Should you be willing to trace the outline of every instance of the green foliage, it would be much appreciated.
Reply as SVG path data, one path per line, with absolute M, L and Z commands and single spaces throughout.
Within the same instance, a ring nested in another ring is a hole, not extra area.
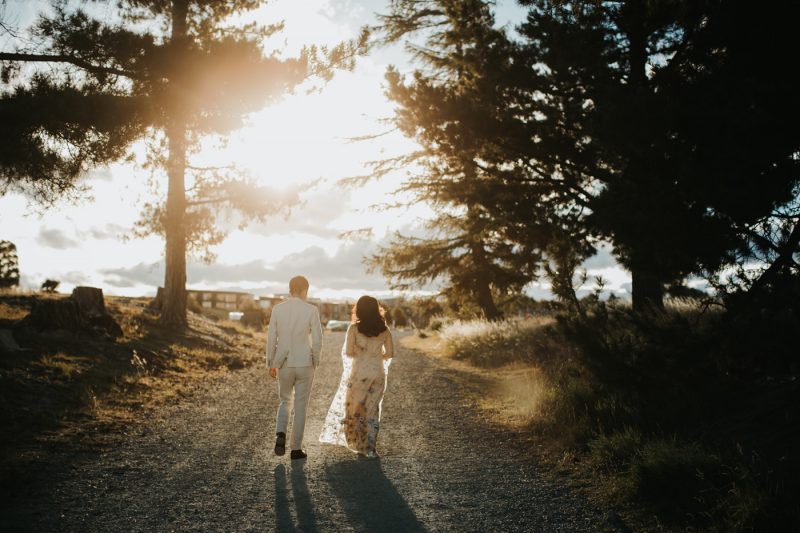
M 5 289 L 19 286 L 20 277 L 18 257 L 15 244 L 9 241 L 2 240 L 0 243 L 0 289 Z
M 0 147 L 0 194 L 16 189 L 48 205 L 67 195 L 82 195 L 77 179 L 92 167 L 123 159 L 133 142 L 144 139 L 156 150 L 148 155 L 152 170 L 166 172 L 169 184 L 164 205 L 148 205 L 136 234 L 165 234 L 166 266 L 162 319 L 165 326 L 186 327 L 185 271 L 187 246 L 213 260 L 210 248 L 226 236 L 216 225 L 218 212 L 236 210 L 247 220 L 260 219 L 284 209 L 281 199 L 245 179 L 217 174 L 200 176 L 188 184 L 192 194 L 187 202 L 187 155 L 195 151 L 204 135 L 226 135 L 243 124 L 244 117 L 281 97 L 310 77 L 329 80 L 335 68 L 352 68 L 355 57 L 366 52 L 370 32 L 364 30 L 358 39 L 329 48 L 305 47 L 298 57 L 284 59 L 276 50 L 266 55 L 261 45 L 266 38 L 281 30 L 284 24 L 229 23 L 262 5 L 256 0 L 121 0 L 112 17 L 97 18 L 86 5 L 74 6 L 55 0 L 51 11 L 41 15 L 31 31 L 38 38 L 18 52 L 0 52 L 0 61 L 50 63 L 50 70 L 39 69 L 28 79 L 24 69 L 3 69 L 3 78 L 15 84 L 13 90 L 0 93 L 0 119 L 4 125 Z
M 435 281 L 444 283 L 443 292 L 466 316 L 471 307 L 492 321 L 502 315 L 496 301 L 517 293 L 540 273 L 542 252 L 569 209 L 561 209 L 563 197 L 553 193 L 552 182 L 520 158 L 518 142 L 525 129 L 519 119 L 520 94 L 529 88 L 515 85 L 530 74 L 525 64 L 515 60 L 516 47 L 502 29 L 495 28 L 491 7 L 487 2 L 441 0 L 424 2 L 393 2 L 391 13 L 383 18 L 382 32 L 390 42 L 408 34 L 422 37 L 424 44 L 408 46 L 421 67 L 408 77 L 391 68 L 387 71 L 388 95 L 397 105 L 394 122 L 401 131 L 420 145 L 420 150 L 404 157 L 377 163 L 377 177 L 413 165 L 421 170 L 408 178 L 400 190 L 413 195 L 415 201 L 426 201 L 436 210 L 436 217 L 427 224 L 424 236 L 396 235 L 392 242 L 371 258 L 371 267 L 380 270 L 395 288 L 404 289 Z
M 61 282 L 57 280 L 46 279 L 41 285 L 41 291 L 47 293 L 54 293 L 57 289 Z
M 795 109 L 785 111 L 794 94 L 783 65 L 797 52 L 788 21 L 798 16 L 797 4 L 781 4 L 779 12 L 754 11 L 744 4 L 732 2 L 585 2 L 571 3 L 529 0 L 529 18 L 520 28 L 531 63 L 545 67 L 550 84 L 543 96 L 558 103 L 544 119 L 571 126 L 548 130 L 554 156 L 592 178 L 589 230 L 611 241 L 618 259 L 633 273 L 634 305 L 649 302 L 659 306 L 664 283 L 674 283 L 690 273 L 713 273 L 750 255 L 760 241 L 788 266 L 800 240 L 800 212 L 796 207 L 798 131 L 792 126 L 800 117 Z M 775 239 L 775 226 L 784 226 L 783 235 Z

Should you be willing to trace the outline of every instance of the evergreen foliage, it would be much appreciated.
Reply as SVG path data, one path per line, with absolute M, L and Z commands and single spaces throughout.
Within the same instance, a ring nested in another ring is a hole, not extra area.
M 20 278 L 19 265 L 16 245 L 12 242 L 4 240 L 0 242 L 0 289 L 5 289 L 19 286 Z
M 151 162 L 168 175 L 166 204 L 147 207 L 139 231 L 165 234 L 166 244 L 166 269 L 161 322 L 182 328 L 186 323 L 186 247 L 205 250 L 225 236 L 214 227 L 215 218 L 221 208 L 237 208 L 250 218 L 261 218 L 281 209 L 272 191 L 234 175 L 196 173 L 193 194 L 187 199 L 186 172 L 192 167 L 187 158 L 204 135 L 224 135 L 241 126 L 244 117 L 279 98 L 310 77 L 330 78 L 334 68 L 351 68 L 355 57 L 366 50 L 367 34 L 331 48 L 306 47 L 297 58 L 280 58 L 276 52 L 265 54 L 260 43 L 282 29 L 282 24 L 232 26 L 230 20 L 260 6 L 261 2 L 253 0 L 119 0 L 115 17 L 101 20 L 82 6 L 69 10 L 63 2 L 54 2 L 52 15 L 42 15 L 32 30 L 41 46 L 29 49 L 0 52 L 4 80 L 14 80 L 14 87 L 0 94 L 0 120 L 4 125 L 0 147 L 0 194 L 17 189 L 49 205 L 69 194 L 79 197 L 82 192 L 78 179 L 91 167 L 123 159 L 135 141 L 147 138 L 156 149 Z M 38 69 L 29 80 L 19 64 L 50 64 L 50 70 Z

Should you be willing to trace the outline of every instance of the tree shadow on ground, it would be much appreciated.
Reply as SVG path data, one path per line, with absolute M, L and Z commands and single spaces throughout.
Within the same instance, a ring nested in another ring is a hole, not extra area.
M 350 522 L 350 526 L 357 531 L 376 531 L 421 532 L 426 531 L 404 499 L 383 472 L 381 463 L 377 460 L 347 460 L 329 465 L 326 469 L 326 478 Z

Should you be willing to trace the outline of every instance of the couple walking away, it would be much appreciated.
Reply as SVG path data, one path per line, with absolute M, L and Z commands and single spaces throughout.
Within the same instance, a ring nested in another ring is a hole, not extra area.
M 344 446 L 362 456 L 377 457 L 376 444 L 383 396 L 386 385 L 386 377 L 393 353 L 393 340 L 376 298 L 362 295 L 355 305 L 342 349 L 343 370 L 339 387 L 326 416 L 320 442 Z M 290 402 L 294 392 L 292 432 L 290 446 L 292 459 L 302 459 L 308 456 L 302 448 L 307 406 L 315 371 L 319 365 L 323 339 L 318 309 L 307 301 L 309 282 L 304 276 L 295 276 L 289 283 L 290 297 L 273 308 L 268 328 L 266 358 L 270 376 L 277 379 L 280 402 L 277 413 L 275 453 L 280 456 L 285 454 Z

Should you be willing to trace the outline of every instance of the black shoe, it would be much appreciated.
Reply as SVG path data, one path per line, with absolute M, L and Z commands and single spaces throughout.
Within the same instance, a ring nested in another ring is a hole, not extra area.
M 278 432 L 277 435 L 274 451 L 276 455 L 281 456 L 285 455 L 285 451 L 286 435 L 282 432 Z
M 307 453 L 302 450 L 292 450 L 290 454 L 291 459 L 294 460 L 299 459 L 303 459 L 307 458 Z

